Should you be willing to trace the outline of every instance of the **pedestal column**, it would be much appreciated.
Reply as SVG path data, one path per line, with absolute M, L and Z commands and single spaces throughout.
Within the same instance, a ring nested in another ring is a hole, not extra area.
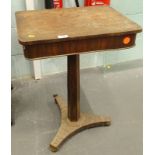
M 69 55 L 71 56 L 67 56 L 67 65 L 68 75 L 67 79 L 68 93 L 68 119 L 71 121 L 78 121 L 78 120 L 80 117 L 80 74 L 79 59 L 79 55 Z

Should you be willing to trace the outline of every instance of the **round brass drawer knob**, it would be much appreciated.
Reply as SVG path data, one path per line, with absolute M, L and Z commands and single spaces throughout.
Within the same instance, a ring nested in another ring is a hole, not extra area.
M 126 45 L 130 43 L 131 39 L 130 37 L 127 37 L 123 38 L 123 44 L 124 44 Z

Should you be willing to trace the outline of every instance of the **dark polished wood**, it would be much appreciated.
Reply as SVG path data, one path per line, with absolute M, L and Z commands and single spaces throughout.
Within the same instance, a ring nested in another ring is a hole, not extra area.
M 67 56 L 67 59 L 68 63 L 67 61 L 68 74 L 67 78 L 68 82 L 67 81 L 68 85 L 68 117 L 70 121 L 78 121 L 78 120 L 80 117 L 80 75 L 79 71 L 80 73 L 79 64 L 79 55 L 69 55 L 71 56 Z
M 103 36 L 94 37 L 86 39 L 81 39 L 73 40 L 58 42 L 46 43 L 29 45 L 25 45 L 24 50 L 24 54 L 26 58 L 33 59 L 39 59 L 44 57 L 44 58 L 52 56 L 64 55 L 77 54 L 93 51 L 100 50 L 115 49 L 131 47 L 135 45 L 135 42 L 136 34 L 125 34 L 120 36 L 101 37 Z M 128 44 L 124 44 L 122 40 L 126 37 L 130 37 L 131 39 L 131 40 Z

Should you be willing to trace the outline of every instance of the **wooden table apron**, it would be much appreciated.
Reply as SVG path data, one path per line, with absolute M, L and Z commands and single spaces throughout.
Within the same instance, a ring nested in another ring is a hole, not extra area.
M 115 49 L 131 47 L 135 45 L 136 32 L 131 34 L 126 34 L 115 36 L 96 36 L 85 38 L 79 38 L 70 40 L 54 42 L 36 44 L 28 45 L 24 45 L 24 54 L 26 58 L 31 59 L 38 59 L 46 57 L 55 56 L 68 55 L 79 54 L 92 51 L 100 50 Z M 125 44 L 124 45 L 123 40 L 126 37 L 128 37 L 132 40 L 127 44 Z
M 135 45 L 136 33 L 141 32 L 141 28 L 135 23 L 131 21 L 110 7 L 86 7 L 56 10 L 31 11 L 19 12 L 16 13 L 17 23 L 17 27 L 19 42 L 23 45 L 24 53 L 25 57 L 29 59 L 40 59 L 47 58 L 53 56 L 67 55 L 67 74 L 68 102 L 68 106 L 65 106 L 64 102 L 58 95 L 54 95 L 55 100 L 59 107 L 61 112 L 61 125 L 59 130 L 57 134 L 51 143 L 52 151 L 57 151 L 60 145 L 69 137 L 77 132 L 87 128 L 92 127 L 103 125 L 110 125 L 111 121 L 110 117 L 102 117 L 93 115 L 89 115 L 80 113 L 80 79 L 79 54 L 86 52 L 94 51 L 98 50 L 117 49 L 133 47 Z M 68 37 L 60 39 L 58 34 L 63 34 L 63 31 Z M 115 26 L 113 22 L 116 22 Z M 80 25 L 74 25 L 76 24 L 82 24 Z M 95 26 L 98 29 L 94 29 Z

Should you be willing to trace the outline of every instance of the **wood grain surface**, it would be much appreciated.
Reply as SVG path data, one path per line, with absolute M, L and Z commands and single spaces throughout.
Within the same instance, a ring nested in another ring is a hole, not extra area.
M 64 102 L 58 95 L 54 95 L 55 100 L 59 107 L 61 112 L 61 126 L 51 144 L 52 151 L 57 151 L 61 144 L 67 139 L 71 136 L 78 132 L 88 128 L 93 127 L 104 125 L 110 125 L 111 121 L 110 117 L 104 117 L 85 114 L 80 112 L 80 86 L 79 63 L 79 54 L 85 52 L 95 51 L 97 50 L 114 49 L 131 47 L 135 45 L 136 33 L 143 31 L 140 26 L 130 20 L 113 9 L 107 6 L 100 6 L 94 7 L 85 7 L 62 9 L 44 10 L 26 11 L 16 12 L 17 28 L 19 42 L 23 45 L 24 49 L 24 54 L 26 58 L 33 59 L 39 59 L 46 58 L 52 56 L 64 55 L 68 55 L 68 107 Z
M 68 119 L 71 121 L 78 121 L 78 120 L 80 117 L 80 60 L 79 55 L 71 55 L 67 57 L 67 80 L 68 96 Z
M 24 11 L 16 12 L 17 29 L 19 42 L 23 45 L 28 45 L 44 43 L 55 42 L 80 39 L 92 38 L 96 36 L 113 36 L 127 34 L 136 33 L 141 31 L 141 27 L 124 16 L 112 8 L 107 6 L 95 6 L 91 7 L 68 8 L 60 9 L 42 10 L 28 11 Z
M 68 119 L 67 114 L 67 105 L 64 101 L 60 96 L 56 95 L 57 96 L 54 96 L 56 104 L 57 104 L 60 110 L 61 114 L 61 124 L 59 129 L 57 133 L 53 139 L 50 145 L 51 146 L 51 150 L 54 152 L 58 151 L 58 150 L 63 143 L 69 138 L 79 132 L 89 128 L 103 126 L 107 126 L 111 125 L 111 118 L 106 116 L 99 116 L 92 114 L 85 113 L 81 113 L 80 118 L 77 122 L 73 122 Z
M 136 34 L 124 34 L 126 35 L 116 36 L 102 37 L 98 37 L 83 39 L 72 40 L 59 42 L 50 43 L 46 43 L 30 45 L 25 45 L 24 48 L 24 54 L 26 58 L 31 59 L 40 59 L 47 58 L 53 56 L 71 55 L 84 53 L 86 52 L 90 52 L 99 50 L 116 49 L 131 47 L 135 45 L 135 42 Z M 127 44 L 124 44 L 123 41 L 125 37 L 130 37 L 131 41 Z

